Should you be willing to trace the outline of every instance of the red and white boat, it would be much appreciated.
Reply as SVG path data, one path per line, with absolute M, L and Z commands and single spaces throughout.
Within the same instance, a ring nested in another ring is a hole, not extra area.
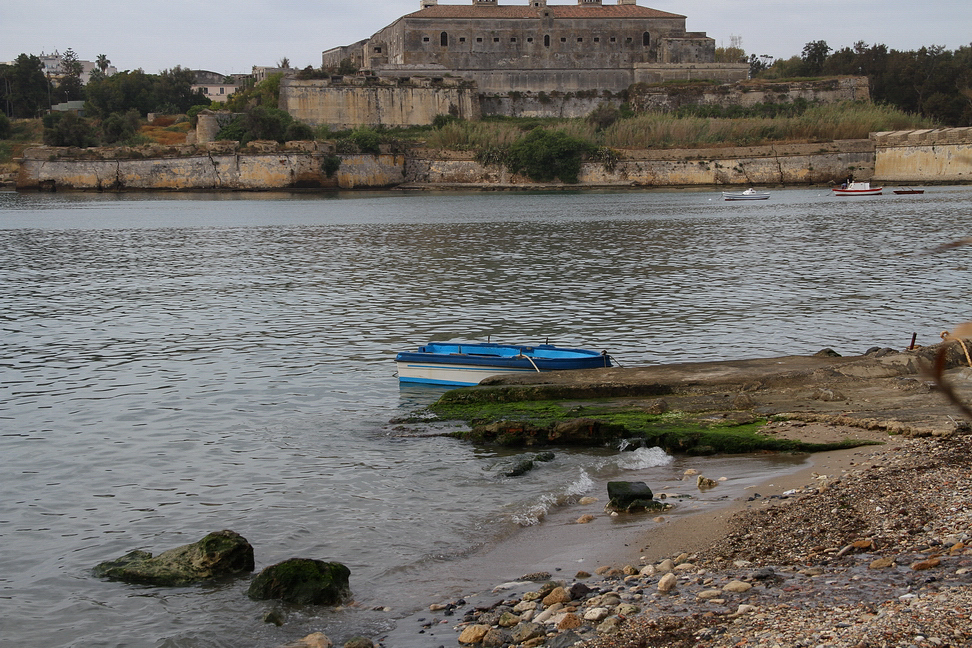
M 834 196 L 854 196 L 877 195 L 881 195 L 884 187 L 871 187 L 869 182 L 848 182 L 838 186 L 833 187 Z

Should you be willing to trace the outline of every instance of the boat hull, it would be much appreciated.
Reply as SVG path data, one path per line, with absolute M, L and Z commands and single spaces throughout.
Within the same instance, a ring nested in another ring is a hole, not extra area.
M 871 187 L 869 182 L 850 182 L 840 186 L 833 187 L 833 193 L 837 196 L 856 196 L 881 195 L 884 187 Z
M 751 192 L 753 193 L 739 192 L 735 193 L 731 192 L 723 192 L 723 199 L 727 201 L 758 200 L 767 200 L 769 197 L 769 193 L 761 192 Z
M 401 352 L 396 355 L 396 364 L 400 382 L 407 382 L 451 386 L 472 386 L 489 377 L 502 374 L 527 373 L 546 371 L 585 369 L 611 366 L 610 359 L 606 354 L 584 349 L 570 349 L 548 345 L 528 346 L 481 344 L 432 344 L 421 347 L 415 352 Z

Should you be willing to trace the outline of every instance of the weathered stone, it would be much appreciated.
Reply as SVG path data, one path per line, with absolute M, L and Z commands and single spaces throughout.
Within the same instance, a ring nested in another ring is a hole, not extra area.
M 752 584 L 742 581 L 737 580 L 733 580 L 728 583 L 723 587 L 723 591 L 729 592 L 740 593 L 745 592 L 752 588 Z
M 248 597 L 257 600 L 276 599 L 299 604 L 336 605 L 345 601 L 351 595 L 349 583 L 350 569 L 341 563 L 309 559 L 293 558 L 266 568 L 255 577 L 248 590 Z
M 709 478 L 699 475 L 697 478 L 697 487 L 700 489 L 708 489 L 713 488 L 717 486 L 717 482 Z
M 578 524 L 586 524 L 592 522 L 596 517 L 590 514 L 585 514 L 578 518 L 575 522 Z
M 505 474 L 506 476 L 511 477 L 522 475 L 534 468 L 534 462 L 528 459 L 524 459 L 516 462 Z
M 333 648 L 333 643 L 323 632 L 315 632 L 293 642 L 284 645 L 280 648 Z
M 638 606 L 630 603 L 623 603 L 618 605 L 616 609 L 616 613 L 621 616 L 631 616 L 639 613 L 642 609 Z
M 665 559 L 659 563 L 656 568 L 657 572 L 664 573 L 669 572 L 673 570 L 675 565 L 673 560 L 669 559 Z
M 520 615 L 507 611 L 502 614 L 496 624 L 504 628 L 509 628 L 514 626 L 521 621 Z
M 600 634 L 612 634 L 618 631 L 622 620 L 615 616 L 607 618 L 597 626 L 596 631 Z
M 474 624 L 466 627 L 462 630 L 458 639 L 459 643 L 468 644 L 472 644 L 481 643 L 488 632 L 491 629 L 489 625 L 481 624 Z
M 361 636 L 354 636 L 344 644 L 343 648 L 374 648 L 374 644 L 371 639 Z
M 512 641 L 512 636 L 509 631 L 499 628 L 491 628 L 483 637 L 481 643 L 486 648 L 501 648 L 504 646 L 509 645 Z
M 558 622 L 556 626 L 558 630 L 567 630 L 577 628 L 583 625 L 583 621 L 576 613 L 566 613 L 563 618 Z
M 925 570 L 937 567 L 941 564 L 941 560 L 937 557 L 933 557 L 925 560 L 915 562 L 911 566 L 912 570 L 918 571 Z
M 722 590 L 716 590 L 710 589 L 701 591 L 697 594 L 697 598 L 702 600 L 713 599 L 720 597 L 723 593 Z
M 595 607 L 585 611 L 583 618 L 587 621 L 597 622 L 606 618 L 610 615 L 610 611 L 605 607 Z
M 243 537 L 233 531 L 225 530 L 209 534 L 197 542 L 163 552 L 155 557 L 144 551 L 134 551 L 115 560 L 103 562 L 93 569 L 96 576 L 132 583 L 165 586 L 183 585 L 217 577 L 253 571 L 254 567 L 253 547 Z
M 607 490 L 609 502 L 608 506 L 620 510 L 624 510 L 633 502 L 637 500 L 653 500 L 653 494 L 650 488 L 643 482 L 617 481 L 611 481 L 607 483 Z
M 548 595 L 543 598 L 542 602 L 546 607 L 557 603 L 565 603 L 571 600 L 570 595 L 564 588 L 558 586 L 551 591 Z
M 522 622 L 512 630 L 512 638 L 515 643 L 523 643 L 532 639 L 545 637 L 544 627 L 537 623 L 529 622 Z
M 675 588 L 677 582 L 677 578 L 674 573 L 670 572 L 663 575 L 657 584 L 657 590 L 664 593 L 669 592 Z

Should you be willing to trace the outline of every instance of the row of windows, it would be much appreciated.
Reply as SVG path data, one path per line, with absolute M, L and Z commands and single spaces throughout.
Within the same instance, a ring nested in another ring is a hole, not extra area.
M 440 46 L 444 47 L 448 47 L 449 43 L 449 37 L 448 33 L 443 31 L 440 35 Z M 642 36 L 642 45 L 646 47 L 650 46 L 650 36 L 649 32 L 644 32 Z M 549 47 L 552 39 L 548 35 L 543 36 L 544 46 Z M 596 36 L 591 39 L 594 43 L 599 43 L 602 39 Z M 423 42 L 428 43 L 432 40 L 430 36 L 423 37 Z M 510 37 L 509 42 L 514 43 L 518 42 L 518 37 Z M 527 36 L 526 43 L 533 43 L 535 38 Z M 633 42 L 633 37 L 627 37 L 624 41 L 628 44 Z M 576 42 L 581 43 L 585 41 L 584 37 L 576 37 Z M 466 43 L 466 37 L 458 37 L 459 43 Z M 477 37 L 475 42 L 480 43 L 484 42 L 484 37 Z M 618 39 L 612 36 L 609 40 L 610 43 L 616 43 Z M 499 43 L 501 39 L 493 36 L 492 41 L 495 43 Z M 559 42 L 566 43 L 568 39 L 567 37 L 561 37 Z

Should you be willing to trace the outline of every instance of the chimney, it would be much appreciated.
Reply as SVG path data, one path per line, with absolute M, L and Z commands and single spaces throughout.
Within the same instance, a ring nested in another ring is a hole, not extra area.
M 635 5 L 637 4 L 637 0 L 618 0 L 618 4 L 621 5 Z
M 420 9 L 424 9 L 428 7 L 435 6 L 437 5 L 437 0 L 420 0 Z

